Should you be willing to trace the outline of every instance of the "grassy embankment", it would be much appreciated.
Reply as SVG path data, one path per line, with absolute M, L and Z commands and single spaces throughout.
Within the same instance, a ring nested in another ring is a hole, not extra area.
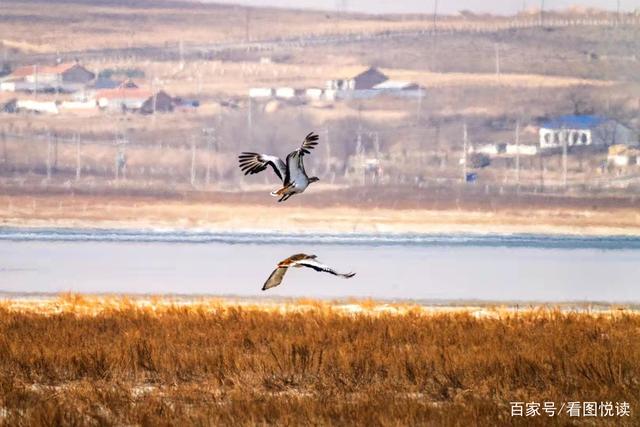
M 429 313 L 417 307 L 404 307 L 393 314 L 376 311 L 374 303 L 363 304 L 371 310 L 348 314 L 322 303 L 300 302 L 301 309 L 270 310 L 204 300 L 189 305 L 165 304 L 159 299 L 148 305 L 122 298 L 103 302 L 71 295 L 45 308 L 34 303 L 19 307 L 9 301 L 0 308 L 0 414 L 10 425 L 165 424 L 180 420 L 203 425 L 289 424 L 414 425 L 470 425 L 512 425 L 509 401 L 544 402 L 595 401 L 630 402 L 632 418 L 595 418 L 600 425 L 633 425 L 640 400 L 640 317 L 629 312 L 575 313 L 552 310 L 509 311 L 494 309 L 488 317 L 462 311 Z M 531 425 L 568 424 L 574 420 L 565 413 L 553 419 L 543 416 L 530 419 Z

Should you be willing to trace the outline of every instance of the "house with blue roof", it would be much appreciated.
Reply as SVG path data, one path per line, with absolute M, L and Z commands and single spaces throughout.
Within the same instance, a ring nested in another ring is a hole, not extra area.
M 627 127 L 612 119 L 603 116 L 593 115 L 565 115 L 547 119 L 539 125 L 539 141 L 541 149 L 548 149 L 566 146 L 570 147 L 579 146 L 608 146 L 616 144 L 633 144 L 637 142 L 634 138 L 633 132 Z

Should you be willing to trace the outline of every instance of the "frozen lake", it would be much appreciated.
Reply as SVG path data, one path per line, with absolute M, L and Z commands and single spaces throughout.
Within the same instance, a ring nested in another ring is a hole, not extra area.
M 363 297 L 431 300 L 556 301 L 640 302 L 640 238 L 609 237 L 601 238 L 519 235 L 313 235 L 307 236 L 261 233 L 223 233 L 174 231 L 21 229 L 0 228 L 0 290 L 12 292 L 83 292 L 208 294 L 213 295 L 323 297 Z M 281 286 L 264 292 L 259 289 L 279 260 L 298 252 L 317 254 L 320 260 L 342 272 L 357 272 L 354 278 L 346 280 L 308 269 L 290 269 Z

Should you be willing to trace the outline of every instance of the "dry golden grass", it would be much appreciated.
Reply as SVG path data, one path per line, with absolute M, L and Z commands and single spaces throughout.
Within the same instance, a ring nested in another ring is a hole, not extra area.
M 129 2 L 103 2 L 99 4 L 81 1 L 68 3 L 62 2 L 31 1 L 27 2 L 11 0 L 0 3 L 0 12 L 5 18 L 0 29 L 0 39 L 8 46 L 30 52 L 79 51 L 89 49 L 114 48 L 125 48 L 133 46 L 176 46 L 181 39 L 186 45 L 193 44 L 199 45 L 224 41 L 245 41 L 247 16 L 251 24 L 249 38 L 255 40 L 313 35 L 421 30 L 430 29 L 433 21 L 419 16 L 378 17 L 371 15 L 344 14 L 340 16 L 331 12 L 323 12 L 259 8 L 252 8 L 248 16 L 245 8 L 232 5 L 205 4 L 193 2 L 151 2 L 142 0 Z M 509 18 L 487 18 L 471 21 L 458 17 L 454 18 L 441 18 L 439 29 L 495 28 L 511 23 Z M 38 26 L 38 31 L 31 31 L 34 25 Z
M 282 310 L 203 299 L 189 304 L 179 300 L 98 298 L 68 295 L 54 301 L 6 302 L 0 306 L 0 416 L 7 425 L 173 425 L 178 424 L 219 425 L 291 424 L 298 425 L 512 425 L 509 401 L 625 401 L 631 404 L 632 418 L 597 418 L 598 425 L 637 425 L 635 414 L 640 403 L 640 316 L 623 311 L 589 314 L 542 309 L 519 312 L 488 308 L 497 316 L 480 317 L 464 310 L 428 313 L 412 306 L 398 313 L 372 312 L 380 304 L 370 301 L 349 303 L 367 310 L 356 314 L 338 311 L 333 304 L 300 300 L 305 310 L 297 310 L 294 302 Z M 568 425 L 575 420 L 565 414 L 554 419 L 540 417 L 529 419 L 528 425 Z M 55 311 L 47 311 L 45 304 L 58 305 Z
M 446 73 L 424 72 L 412 70 L 392 69 L 385 69 L 384 71 L 393 79 L 416 82 L 428 88 L 451 87 L 495 87 L 500 86 L 516 88 L 564 88 L 574 86 L 605 87 L 611 86 L 614 82 L 609 81 L 556 76 L 548 76 L 536 74 L 523 74 L 505 73 L 498 75 L 494 73 L 466 73 L 452 72 Z
M 246 96 L 250 87 L 262 87 L 292 86 L 297 88 L 324 87 L 327 80 L 354 76 L 367 69 L 367 65 L 359 62 L 360 58 L 337 57 L 330 62 L 302 64 L 272 63 L 209 61 L 187 61 L 181 70 L 177 61 L 170 61 L 92 60 L 82 64 L 94 71 L 109 69 L 125 69 L 134 68 L 142 70 L 146 77 L 138 81 L 139 85 L 150 90 L 160 88 L 175 96 L 202 96 L 200 94 L 232 96 Z M 613 82 L 577 78 L 531 74 L 505 74 L 498 75 L 487 73 L 443 73 L 398 69 L 382 69 L 392 79 L 415 82 L 429 88 L 507 87 L 512 88 L 565 88 L 575 86 L 604 87 L 610 86 Z M 151 85 L 152 79 L 156 79 L 155 84 Z

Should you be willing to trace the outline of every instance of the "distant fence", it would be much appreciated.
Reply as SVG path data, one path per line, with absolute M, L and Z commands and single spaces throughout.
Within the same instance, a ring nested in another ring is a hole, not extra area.
M 340 43 L 354 43 L 399 38 L 430 36 L 439 36 L 462 33 L 488 33 L 511 30 L 542 27 L 547 28 L 580 27 L 611 27 L 640 26 L 640 15 L 627 15 L 616 18 L 564 18 L 548 17 L 541 20 L 539 17 L 523 19 L 509 19 L 490 21 L 458 20 L 452 21 L 443 18 L 435 23 L 426 20 L 418 27 L 413 25 L 406 29 L 396 29 L 392 28 L 373 31 L 356 31 L 341 33 L 308 33 L 300 36 L 282 37 L 264 40 L 236 40 L 204 44 L 182 44 L 178 41 L 173 44 L 166 44 L 161 47 L 151 46 L 66 52 L 76 58 L 89 59 L 122 58 L 151 58 L 165 60 L 203 59 L 223 53 L 262 51 L 269 51 L 281 48 L 295 48 Z M 34 55 L 43 59 L 56 57 L 48 54 Z
M 53 133 L 14 133 L 0 132 L 0 175 L 6 177 L 25 177 L 41 175 L 48 180 L 79 181 L 86 178 L 106 182 L 122 180 L 137 180 L 141 186 L 147 185 L 149 181 L 166 182 L 176 184 L 187 183 L 193 186 L 209 186 L 223 178 L 222 157 L 228 165 L 230 154 L 218 153 L 216 147 L 206 135 L 199 138 L 188 139 L 186 144 L 173 141 L 139 142 L 119 136 L 110 139 L 84 138 L 79 135 L 64 136 Z
M 266 173 L 247 179 L 237 170 L 236 151 L 219 151 L 207 134 L 180 141 L 137 141 L 119 137 L 111 139 L 90 139 L 76 135 L 57 135 L 53 133 L 20 133 L 0 132 L 0 178 L 5 182 L 58 186 L 58 185 L 87 186 L 97 189 L 126 183 L 128 188 L 149 189 L 175 188 L 209 190 L 249 185 L 261 186 L 274 184 L 273 175 Z M 548 154 L 524 157 L 518 164 L 521 170 L 517 170 L 505 159 L 496 159 L 496 166 L 482 169 L 464 169 L 459 162 L 462 152 L 459 146 L 444 145 L 440 148 L 433 147 L 404 154 L 395 150 L 393 157 L 380 150 L 378 132 L 360 131 L 353 136 L 357 142 L 355 154 L 350 155 L 336 168 L 328 144 L 313 157 L 314 169 L 323 179 L 322 184 L 377 186 L 401 186 L 429 191 L 448 191 L 461 187 L 473 192 L 489 195 L 552 194 L 583 194 L 616 193 L 631 196 L 640 195 L 640 172 L 636 166 L 611 172 L 584 162 L 579 173 L 563 174 L 559 156 Z M 471 182 L 465 182 L 464 172 L 473 172 L 479 177 Z M 329 140 L 325 130 L 324 138 Z

